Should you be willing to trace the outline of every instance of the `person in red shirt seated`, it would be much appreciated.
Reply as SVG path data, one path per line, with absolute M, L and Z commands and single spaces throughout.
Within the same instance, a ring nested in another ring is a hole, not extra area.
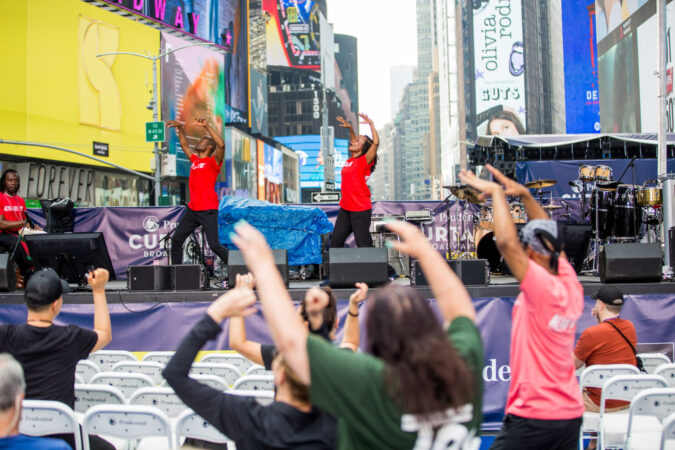
M 341 127 L 348 128 L 350 132 L 350 140 L 348 148 L 351 157 L 345 162 L 341 172 L 341 190 L 342 196 L 333 234 L 331 248 L 343 248 L 348 236 L 353 232 L 357 247 L 373 247 L 373 242 L 370 233 L 370 227 L 372 211 L 371 192 L 366 182 L 375 168 L 377 161 L 377 149 L 379 145 L 379 138 L 373 122 L 366 114 L 360 113 L 363 122 L 371 127 L 372 139 L 364 135 L 356 136 L 350 123 L 341 117 L 337 118 Z
M 25 200 L 17 194 L 20 188 L 20 179 L 16 170 L 7 168 L 0 178 L 0 248 L 10 253 L 14 252 L 14 256 L 13 261 L 18 265 L 21 275 L 26 279 L 30 274 L 32 270 L 32 264 L 28 258 L 27 251 L 23 244 L 18 244 L 19 238 L 18 233 L 27 224 L 26 207 Z M 41 230 L 41 228 L 30 223 L 31 228 Z
M 224 157 L 224 139 L 202 117 L 194 121 L 193 126 L 205 129 L 208 135 L 201 138 L 192 150 L 185 135 L 184 124 L 173 120 L 167 122 L 168 128 L 175 128 L 178 137 L 183 151 L 191 163 L 189 182 L 190 201 L 187 206 L 185 214 L 178 225 L 171 239 L 171 264 L 182 264 L 183 256 L 183 244 L 192 231 L 199 226 L 204 230 L 208 244 L 211 250 L 227 265 L 228 251 L 219 241 L 217 216 L 218 208 L 218 197 L 214 187 L 221 169 Z

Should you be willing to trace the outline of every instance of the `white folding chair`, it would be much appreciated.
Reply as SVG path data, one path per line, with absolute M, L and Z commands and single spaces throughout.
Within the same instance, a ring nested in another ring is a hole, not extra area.
M 118 389 L 127 399 L 137 390 L 144 387 L 154 387 L 155 385 L 154 381 L 146 375 L 117 372 L 102 372 L 97 374 L 90 380 L 90 384 L 99 384 L 112 386 Z
M 639 393 L 647 389 L 668 387 L 665 379 L 656 375 L 643 374 L 639 375 L 621 375 L 610 378 L 605 384 L 602 389 L 600 409 L 600 417 L 598 441 L 598 445 L 601 449 L 621 447 L 624 442 L 628 424 L 628 414 L 608 414 L 604 412 L 607 400 L 617 400 L 630 401 Z M 642 416 L 638 416 L 636 425 L 641 430 L 647 431 L 656 426 L 657 430 L 661 428 L 658 419 Z
M 221 377 L 214 375 L 210 375 L 190 374 L 189 377 L 206 385 L 214 389 L 221 391 L 225 391 L 229 389 L 229 387 L 225 381 Z M 161 386 L 164 387 L 171 387 L 166 380 L 164 380 Z
M 201 358 L 200 363 L 209 363 L 230 364 L 237 368 L 242 374 L 246 372 L 247 369 L 253 365 L 253 362 L 241 355 L 234 353 L 212 353 L 208 354 Z
M 80 360 L 76 366 L 76 374 L 81 376 L 84 383 L 87 383 L 95 374 L 100 372 L 101 370 L 98 364 L 93 361 L 89 360 Z
M 111 372 L 132 373 L 140 373 L 149 376 L 153 381 L 155 385 L 161 384 L 163 379 L 162 374 L 163 366 L 159 363 L 155 362 L 139 361 L 122 361 L 115 364 L 112 369 Z
M 234 448 L 233 441 L 219 431 L 191 409 L 187 409 L 179 415 L 175 426 L 175 442 L 180 446 L 182 438 L 190 438 L 203 440 L 216 443 L 226 443 L 229 449 Z
M 675 412 L 666 418 L 663 424 L 663 428 L 661 436 L 660 450 L 666 450 L 668 441 L 675 440 Z M 669 448 L 673 447 L 668 446 Z
M 654 373 L 655 375 L 659 375 L 665 378 L 668 383 L 670 387 L 675 387 L 675 363 L 670 363 L 668 364 L 664 364 L 658 367 Z
M 102 404 L 107 405 L 122 405 L 126 403 L 125 396 L 116 388 L 112 386 L 100 384 L 75 384 L 75 411 L 79 413 L 84 413 L 89 409 L 94 406 Z
M 612 365 L 593 365 L 585 368 L 578 379 L 582 394 L 585 388 L 602 388 L 606 381 L 612 377 L 618 375 L 638 375 L 640 372 L 637 367 L 629 364 L 616 364 Z M 587 411 L 583 413 L 583 423 L 581 429 L 580 449 L 583 450 L 583 437 L 590 437 L 590 433 L 598 432 L 599 418 L 599 413 Z M 622 412 L 617 412 L 611 414 L 624 413 Z
M 75 376 L 75 384 L 84 384 L 84 380 L 80 375 L 76 373 Z
M 624 449 L 649 450 L 657 448 L 661 440 L 661 420 L 675 412 L 675 388 L 657 388 L 644 390 L 635 396 L 631 402 L 629 413 Z M 645 415 L 651 417 L 657 418 L 658 429 L 653 429 L 643 430 L 638 428 L 638 418 Z
M 266 375 L 246 375 L 236 380 L 232 388 L 238 390 L 263 390 L 274 391 L 275 387 L 274 382 L 274 376 Z
M 23 400 L 22 415 L 19 425 L 19 431 L 23 434 L 33 436 L 42 436 L 54 434 L 74 434 L 75 450 L 81 450 L 82 446 L 82 442 L 79 424 L 75 415 L 72 409 L 63 403 L 56 401 L 34 400 Z
M 95 362 L 99 366 L 101 371 L 110 371 L 115 364 L 121 361 L 138 361 L 135 355 L 131 352 L 118 350 L 100 350 L 89 355 L 88 360 Z
M 177 394 L 170 387 L 152 387 L 150 388 L 142 388 L 133 393 L 129 400 L 129 405 L 140 405 L 153 406 L 160 409 L 171 418 L 177 417 L 182 412 L 188 408 Z
M 670 364 L 671 362 L 667 356 L 661 353 L 641 353 L 637 355 L 642 359 L 644 367 L 647 372 L 651 374 L 655 373 L 657 368 L 664 364 Z
M 264 406 L 267 406 L 273 402 L 275 393 L 273 391 L 263 390 L 238 390 L 232 389 L 226 392 L 228 394 L 254 398 L 259 403 Z
M 265 367 L 257 364 L 255 364 L 248 368 L 248 370 L 243 374 L 246 375 L 273 375 L 273 371 L 269 370 L 266 370 Z
M 169 418 L 162 410 L 151 406 L 129 405 L 99 405 L 91 408 L 85 415 L 82 422 L 82 427 L 84 439 L 84 450 L 89 450 L 88 436 L 92 434 L 96 435 L 111 436 L 127 440 L 136 440 L 155 436 L 166 437 L 168 445 L 161 447 L 172 449 L 176 448 Z
M 152 351 L 147 353 L 143 356 L 142 361 L 149 362 L 155 362 L 165 366 L 167 362 L 171 359 L 176 352 L 170 351 Z
M 193 363 L 189 373 L 191 375 L 195 374 L 214 375 L 218 376 L 225 380 L 228 386 L 230 386 L 241 376 L 241 372 L 235 367 L 229 364 L 204 363 L 198 362 L 200 363 Z

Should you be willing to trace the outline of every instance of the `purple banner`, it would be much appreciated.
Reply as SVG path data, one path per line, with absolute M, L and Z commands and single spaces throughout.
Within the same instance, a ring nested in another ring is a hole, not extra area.
M 113 341 L 107 348 L 134 351 L 174 351 L 181 340 L 206 311 L 208 303 L 181 303 L 109 305 L 113 330 Z M 478 298 L 473 300 L 477 311 L 477 324 L 480 329 L 485 349 L 485 362 L 482 373 L 485 386 L 484 403 L 485 423 L 497 423 L 501 421 L 510 379 L 509 353 L 511 326 L 511 313 L 515 298 Z M 638 339 L 638 351 L 664 351 L 672 360 L 675 337 L 675 295 L 628 295 L 621 316 L 632 321 L 636 328 Z M 89 328 L 93 328 L 93 305 L 69 305 L 67 295 L 62 311 L 56 322 L 61 325 L 70 323 Z M 265 343 L 272 343 L 261 311 L 246 319 L 247 335 L 250 340 Z M 0 323 L 21 323 L 26 319 L 26 308 L 21 305 L 0 305 Z M 577 325 L 577 339 L 583 330 L 595 324 L 590 312 L 595 303 L 590 297 L 586 297 L 584 313 Z M 208 342 L 203 350 L 229 350 L 226 321 L 224 331 L 216 340 Z M 338 341 L 342 338 L 348 302 L 344 299 L 338 302 Z M 365 349 L 367 312 L 365 308 L 361 320 L 361 347 Z M 431 300 L 431 304 L 440 318 L 435 300 Z

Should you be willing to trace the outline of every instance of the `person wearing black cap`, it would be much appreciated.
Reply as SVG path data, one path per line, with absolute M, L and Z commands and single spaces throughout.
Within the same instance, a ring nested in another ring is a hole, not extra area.
M 599 324 L 590 327 L 583 331 L 576 345 L 574 352 L 574 362 L 577 369 L 585 365 L 589 366 L 601 364 L 628 364 L 637 366 L 635 351 L 637 340 L 635 328 L 631 321 L 619 317 L 624 303 L 623 293 L 617 288 L 613 286 L 603 286 L 594 297 L 596 301 L 591 313 Z M 599 412 L 601 388 L 586 388 L 583 393 L 585 406 L 587 411 Z M 626 409 L 630 403 L 621 401 L 607 400 L 607 411 L 612 410 Z
M 8 324 L 0 326 L 0 352 L 10 353 L 20 362 L 24 370 L 26 385 L 25 398 L 30 399 L 59 401 L 74 409 L 75 397 L 74 390 L 76 365 L 79 360 L 88 358 L 89 354 L 105 347 L 112 340 L 111 323 L 105 295 L 105 286 L 109 277 L 108 270 L 100 268 L 87 274 L 87 280 L 93 291 L 94 315 L 94 329 L 90 330 L 74 325 L 59 326 L 54 324 L 63 304 L 63 294 L 71 291 L 68 285 L 53 269 L 46 269 L 35 272 L 27 282 L 24 295 L 27 308 L 27 318 L 24 324 Z M 112 448 L 105 440 L 90 440 L 94 448 Z M 73 435 L 58 435 L 74 447 Z
M 486 165 L 496 182 L 481 179 L 471 172 L 462 169 L 460 176 L 461 180 L 482 192 L 483 196 L 492 198 L 494 230 L 497 247 L 520 286 L 520 292 L 514 304 L 512 315 L 510 362 L 512 376 L 507 399 L 504 423 L 491 448 L 498 449 L 546 448 L 551 449 L 577 449 L 584 407 L 570 354 L 573 350 L 577 320 L 583 312 L 583 289 L 564 253 L 562 230 L 557 222 L 551 220 L 526 187 L 507 177 L 494 167 Z M 520 242 L 506 199 L 507 195 L 520 197 L 530 220 L 522 230 Z

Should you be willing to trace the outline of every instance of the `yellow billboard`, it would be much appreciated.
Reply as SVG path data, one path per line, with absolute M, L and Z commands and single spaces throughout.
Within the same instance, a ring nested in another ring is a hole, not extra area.
M 0 139 L 36 142 L 63 147 L 94 156 L 93 142 L 109 144 L 109 156 L 96 156 L 102 159 L 137 171 L 150 172 L 153 144 L 145 142 L 145 122 L 152 121 L 152 111 L 147 109 L 152 97 L 152 61 L 129 55 L 96 56 L 101 53 L 124 52 L 156 55 L 159 51 L 160 39 L 159 31 L 78 0 L 34 0 L 14 1 L 0 0 L 6 26 L 0 27 L 0 59 L 7 69 L 0 71 Z M 45 148 L 0 144 L 0 154 L 92 165 L 105 165 L 77 155 Z

